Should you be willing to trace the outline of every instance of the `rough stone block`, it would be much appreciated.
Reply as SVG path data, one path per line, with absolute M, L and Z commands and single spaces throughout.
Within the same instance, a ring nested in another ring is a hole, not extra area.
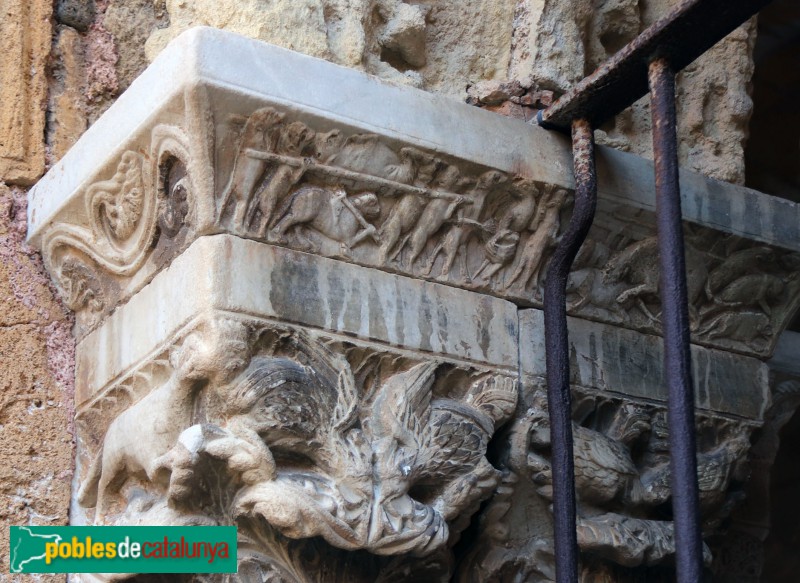
M 46 68 L 51 42 L 50 17 L 53 3 L 49 0 L 1 0 L 0 7 L 4 25 L 0 46 L 4 56 L 0 65 L 0 95 L 3 105 L 0 109 L 0 135 L 4 136 L 0 148 L 0 176 L 6 183 L 31 184 L 39 178 L 44 170 L 45 159 L 44 136 L 47 89 Z
M 95 0 L 59 0 L 56 7 L 56 19 L 61 23 L 69 26 L 84 33 L 94 21 L 96 12 Z

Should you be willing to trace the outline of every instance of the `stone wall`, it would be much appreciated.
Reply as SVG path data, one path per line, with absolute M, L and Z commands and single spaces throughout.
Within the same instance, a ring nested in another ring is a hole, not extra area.
M 73 467 L 73 436 L 74 342 L 71 335 L 72 318 L 57 299 L 38 253 L 26 244 L 26 186 L 32 184 L 44 173 L 46 146 L 44 137 L 47 84 L 46 72 L 50 49 L 51 27 L 51 2 L 3 0 L 0 4 L 4 18 L 1 44 L 5 56 L 0 64 L 0 89 L 3 105 L 0 115 L 0 297 L 0 499 L 0 580 L 13 580 L 8 574 L 8 525 L 57 525 L 67 523 Z M 58 576 L 41 576 L 32 580 L 50 581 L 64 580 Z
M 59 3 L 53 100 L 51 104 L 51 140 L 56 155 L 63 151 L 63 145 L 78 136 L 155 57 L 173 37 L 192 26 L 204 25 L 225 29 L 375 74 L 390 82 L 414 86 L 464 101 L 469 87 L 475 100 L 495 104 L 511 100 L 503 112 L 522 116 L 516 104 L 537 104 L 534 97 L 547 90 L 558 95 L 591 71 L 674 6 L 677 0 L 613 0 L 568 2 L 552 0 L 471 0 L 467 2 L 403 2 L 399 0 L 249 0 L 245 2 L 228 0 L 63 0 Z M 719 179 L 740 183 L 744 181 L 744 145 L 752 104 L 747 88 L 753 72 L 752 53 L 756 28 L 752 22 L 739 29 L 681 74 L 679 84 L 680 155 L 684 166 Z M 645 98 L 600 131 L 600 142 L 651 158 L 648 105 Z

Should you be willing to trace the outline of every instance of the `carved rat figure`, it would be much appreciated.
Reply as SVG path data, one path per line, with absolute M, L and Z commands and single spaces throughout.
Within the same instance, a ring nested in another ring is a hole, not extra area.
M 418 194 L 410 193 L 402 196 L 380 229 L 381 242 L 379 260 L 381 264 L 385 265 L 395 257 L 402 249 L 408 236 L 402 237 L 413 228 L 426 206 L 427 200 Z M 414 148 L 406 147 L 400 150 L 402 164 L 395 168 L 393 179 L 399 182 L 414 184 L 423 188 L 427 187 L 437 164 L 438 160 Z
M 533 280 L 534 293 L 538 287 L 540 272 L 547 250 L 555 244 L 560 226 L 560 210 L 567 196 L 567 191 L 550 189 L 542 198 L 530 226 L 531 234 L 523 247 L 517 254 L 517 264 L 511 276 L 505 283 L 504 288 L 506 292 L 519 278 L 524 289 Z
M 476 230 L 482 230 L 483 226 L 478 221 L 488 196 L 497 186 L 505 183 L 508 179 L 503 173 L 492 170 L 481 175 L 474 187 L 466 197 L 468 204 L 461 207 L 455 226 L 451 227 L 441 242 L 436 246 L 431 254 L 427 267 L 426 275 L 430 275 L 439 253 L 444 252 L 445 258 L 441 273 L 441 277 L 447 277 L 458 253 L 462 247 L 466 247 Z M 466 253 L 462 253 L 462 272 L 467 282 L 471 280 L 466 263 Z
M 410 236 L 410 255 L 408 259 L 409 269 L 423 250 L 430 239 L 452 216 L 458 206 L 468 200 L 463 197 L 453 198 L 443 197 L 433 199 L 428 203 Z M 448 192 L 453 190 L 459 181 L 460 175 L 459 169 L 452 165 L 447 165 L 444 170 L 439 173 L 434 182 L 432 188 L 436 190 Z

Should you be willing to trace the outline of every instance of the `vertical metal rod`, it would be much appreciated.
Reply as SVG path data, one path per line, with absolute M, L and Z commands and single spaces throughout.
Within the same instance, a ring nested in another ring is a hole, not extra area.
M 576 189 L 573 213 L 566 231 L 551 259 L 547 272 L 544 295 L 544 315 L 549 413 L 551 429 L 556 575 L 556 583 L 573 583 L 577 581 L 579 554 L 576 530 L 576 515 L 568 337 L 566 307 L 566 290 L 567 278 L 573 262 L 592 224 L 596 206 L 596 183 L 593 128 L 586 120 L 575 120 L 572 125 L 572 141 Z
M 649 65 L 649 79 L 655 163 L 657 224 L 660 265 L 660 289 L 665 348 L 664 362 L 669 392 L 668 414 L 671 458 L 671 487 L 676 546 L 677 577 L 678 583 L 696 583 L 702 580 L 702 535 L 700 530 L 694 410 L 694 394 L 691 373 L 690 335 L 678 168 L 675 99 L 675 75 L 666 59 L 656 59 Z

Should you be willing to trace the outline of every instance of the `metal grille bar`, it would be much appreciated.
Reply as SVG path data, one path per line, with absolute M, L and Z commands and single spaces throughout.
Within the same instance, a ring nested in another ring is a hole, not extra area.
M 678 5 L 667 15 L 649 27 L 636 38 L 549 107 L 539 113 L 539 123 L 544 127 L 569 131 L 573 119 L 586 119 L 596 128 L 648 93 L 648 69 L 650 61 L 655 58 L 665 58 L 677 73 L 773 0 L 686 0 Z
M 576 185 L 574 209 L 568 228 L 549 263 L 544 288 L 544 311 L 548 396 L 551 431 L 555 532 L 555 548 L 558 583 L 576 581 L 579 555 L 575 525 L 576 517 L 573 448 L 567 319 L 565 298 L 568 275 L 576 255 L 587 235 L 595 214 L 597 191 L 594 151 L 594 136 L 592 127 L 584 120 L 576 120 L 572 125 L 573 156 Z
M 666 59 L 657 59 L 650 64 L 649 75 L 656 183 L 656 206 L 660 272 L 660 290 L 664 339 L 664 356 L 666 376 L 669 391 L 668 414 L 670 437 L 671 488 L 676 545 L 676 558 L 679 583 L 696 583 L 702 580 L 703 561 L 697 474 L 694 405 L 695 401 L 691 370 L 690 339 L 684 244 L 682 226 L 678 166 L 675 97 L 675 75 Z
M 656 184 L 656 206 L 660 272 L 660 288 L 665 348 L 665 368 L 669 393 L 668 416 L 670 436 L 672 500 L 676 542 L 677 576 L 679 583 L 696 583 L 702 580 L 703 563 L 697 473 L 693 385 L 691 375 L 690 336 L 678 169 L 675 103 L 675 75 L 772 0 L 685 0 L 547 109 L 538 113 L 538 122 L 546 128 L 572 131 L 576 186 L 575 209 L 566 233 L 555 251 L 546 275 L 544 303 L 547 375 L 550 412 L 554 500 L 556 577 L 558 583 L 577 582 L 579 555 L 575 529 L 576 520 L 568 338 L 566 318 L 566 280 L 575 257 L 593 221 L 596 198 L 593 129 L 649 92 L 651 96 Z

